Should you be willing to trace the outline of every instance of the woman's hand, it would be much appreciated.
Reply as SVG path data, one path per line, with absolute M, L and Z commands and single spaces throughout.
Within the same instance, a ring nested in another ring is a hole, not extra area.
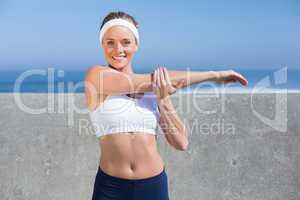
M 153 73 L 153 77 L 152 82 L 153 90 L 156 95 L 158 100 L 161 100 L 170 95 L 176 92 L 177 89 L 182 87 L 183 86 L 185 81 L 183 79 L 177 82 L 172 85 L 172 84 L 170 80 L 169 75 L 166 68 L 164 67 L 158 67 Z
M 227 70 L 225 71 L 216 71 L 216 81 L 218 84 L 223 83 L 228 84 L 226 83 L 236 82 L 240 82 L 241 84 L 246 86 L 248 83 L 248 82 L 245 77 L 244 77 L 240 74 L 232 70 Z

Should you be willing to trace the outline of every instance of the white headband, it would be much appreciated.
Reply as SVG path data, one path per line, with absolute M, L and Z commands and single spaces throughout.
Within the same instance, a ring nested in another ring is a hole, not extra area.
M 128 21 L 123 19 L 117 18 L 119 19 L 114 19 L 110 20 L 104 24 L 102 28 L 101 29 L 99 38 L 101 46 L 102 44 L 103 37 L 106 31 L 113 26 L 123 26 L 128 28 L 134 35 L 137 41 L 137 44 L 139 44 L 139 36 L 137 28 L 131 23 Z

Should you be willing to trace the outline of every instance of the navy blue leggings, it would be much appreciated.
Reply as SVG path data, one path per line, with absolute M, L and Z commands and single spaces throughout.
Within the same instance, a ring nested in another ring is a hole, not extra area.
M 92 200 L 169 200 L 168 187 L 168 178 L 164 167 L 163 171 L 159 174 L 148 178 L 140 179 L 127 179 L 119 177 L 112 176 L 107 174 L 98 166 L 98 171 L 95 180 L 93 193 Z

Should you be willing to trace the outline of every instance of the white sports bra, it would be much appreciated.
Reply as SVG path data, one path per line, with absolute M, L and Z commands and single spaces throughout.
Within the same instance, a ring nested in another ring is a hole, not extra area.
M 156 130 L 158 123 L 160 115 L 157 106 L 156 95 L 152 92 L 145 92 L 141 98 L 137 99 L 129 97 L 126 95 L 119 95 L 107 96 L 103 103 L 94 110 L 89 112 L 90 118 L 97 137 L 105 135 L 126 132 L 140 132 L 152 134 L 156 135 Z

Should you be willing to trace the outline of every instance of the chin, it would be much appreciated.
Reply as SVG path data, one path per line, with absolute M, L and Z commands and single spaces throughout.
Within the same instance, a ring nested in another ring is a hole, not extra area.
M 128 63 L 120 63 L 116 62 L 112 62 L 109 64 L 118 69 L 122 69 L 126 67 Z

